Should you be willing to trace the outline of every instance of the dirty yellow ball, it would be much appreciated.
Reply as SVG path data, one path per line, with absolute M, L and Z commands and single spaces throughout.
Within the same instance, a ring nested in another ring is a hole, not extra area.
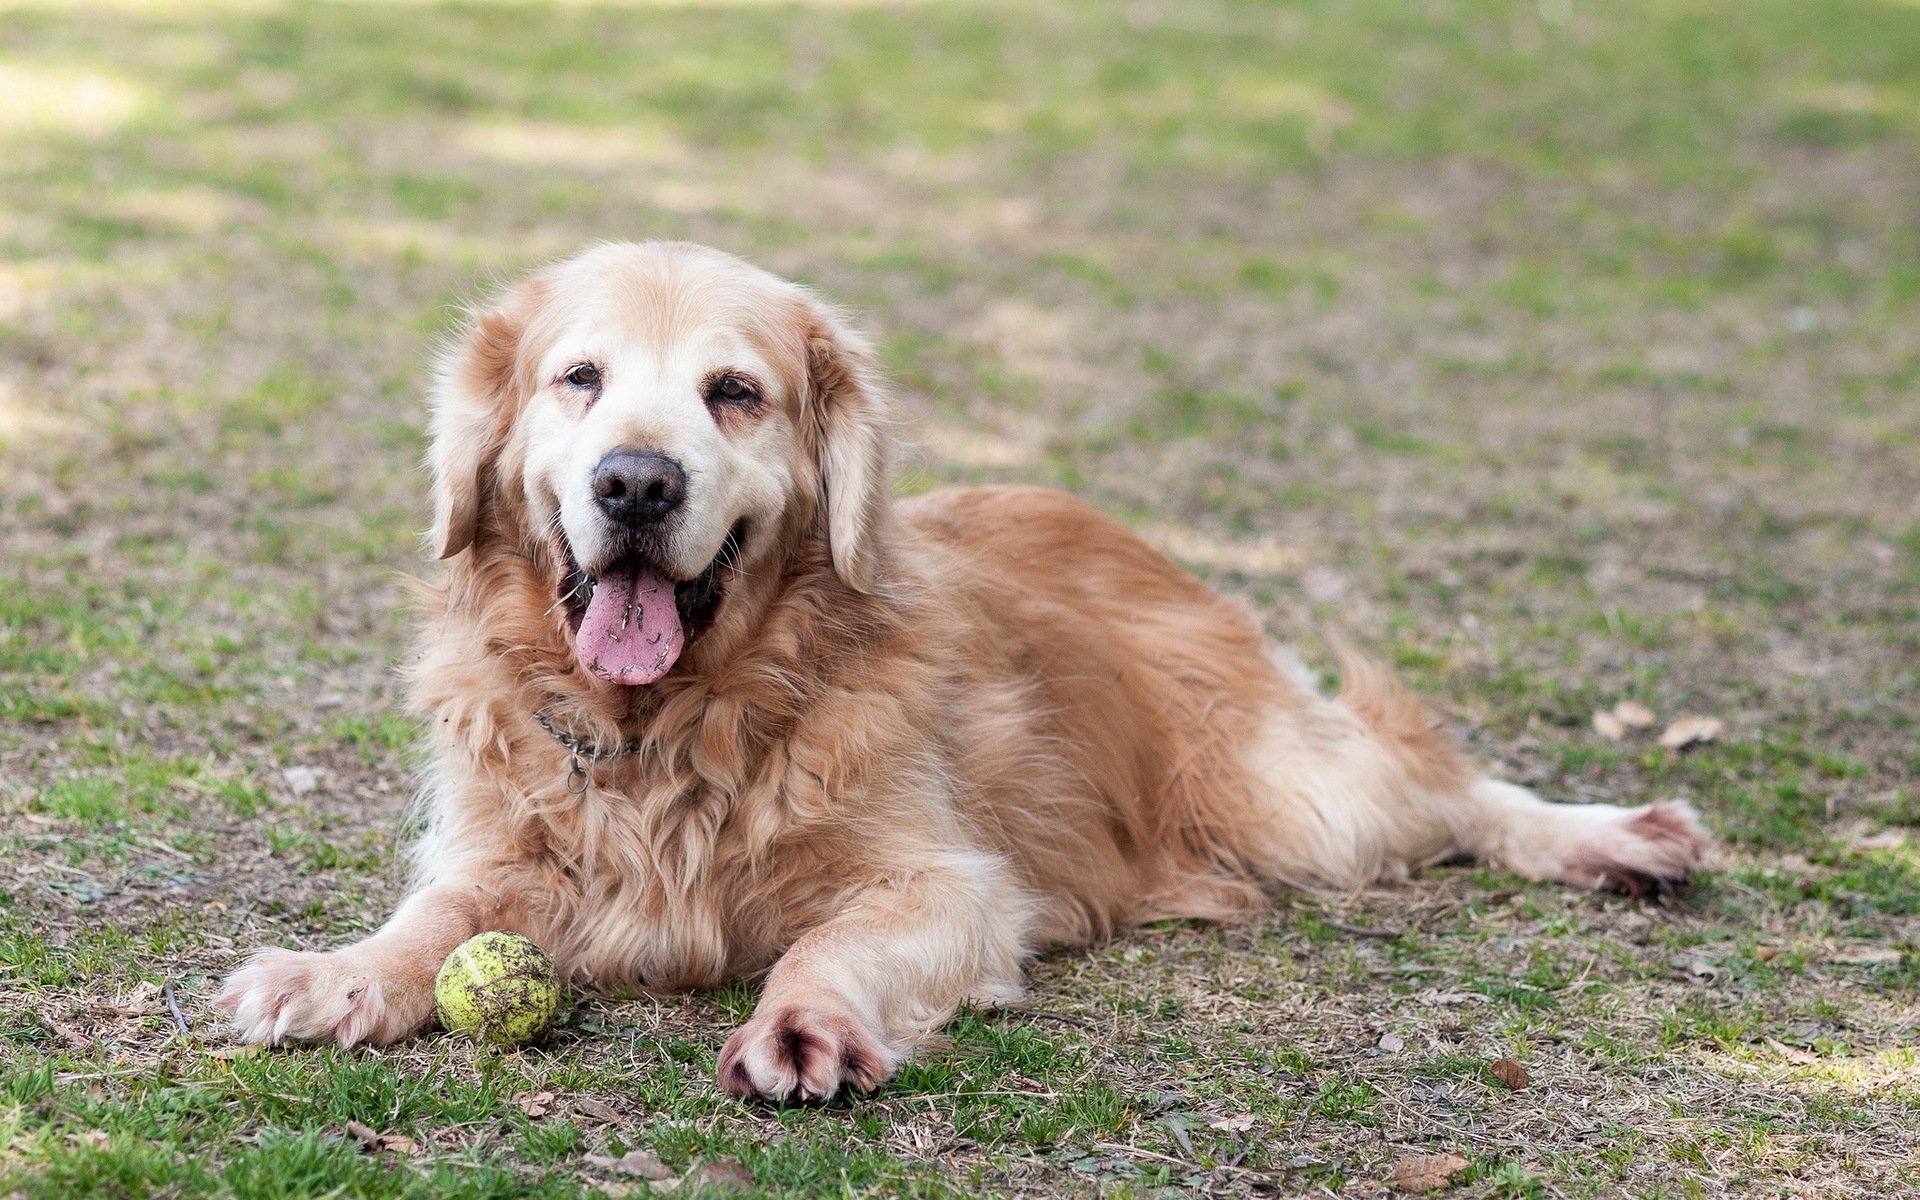
M 516 1045 L 532 1041 L 549 1027 L 559 1008 L 560 988 L 556 967 L 548 954 L 528 938 L 504 930 L 479 934 L 457 947 L 442 964 L 435 984 L 437 1018 L 446 1029 L 467 1034 L 479 1041 L 502 1045 Z

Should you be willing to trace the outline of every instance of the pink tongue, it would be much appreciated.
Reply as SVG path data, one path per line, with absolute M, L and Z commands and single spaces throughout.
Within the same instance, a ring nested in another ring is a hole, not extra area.
M 631 686 L 651 684 L 671 670 L 683 647 L 683 631 L 676 605 L 673 583 L 653 569 L 641 569 L 628 573 L 612 573 L 599 577 L 576 637 L 579 655 L 590 670 L 604 680 Z

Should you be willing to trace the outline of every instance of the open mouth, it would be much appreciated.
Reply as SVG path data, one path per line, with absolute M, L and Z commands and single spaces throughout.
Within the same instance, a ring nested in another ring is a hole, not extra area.
M 564 606 L 582 663 L 599 678 L 629 686 L 652 684 L 669 672 L 685 648 L 712 626 L 725 595 L 725 570 L 737 559 L 746 531 L 744 519 L 732 528 L 712 562 L 695 577 L 675 581 L 649 554 L 629 554 L 610 563 L 594 575 L 581 568 L 563 534 L 557 536 L 557 553 L 565 570 L 558 585 L 559 604 Z

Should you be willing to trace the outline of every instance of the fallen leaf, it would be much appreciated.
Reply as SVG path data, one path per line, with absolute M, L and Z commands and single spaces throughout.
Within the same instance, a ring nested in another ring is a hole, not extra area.
M 141 983 L 129 992 L 115 998 L 110 1005 L 112 1011 L 123 1016 L 137 1016 L 158 1015 L 164 1011 L 161 1001 L 161 987 L 151 983 Z
M 1780 952 L 1778 947 L 1763 944 L 1755 947 L 1753 954 L 1754 958 L 1761 962 L 1768 962 L 1775 958 Z
M 1512 1090 L 1519 1090 L 1528 1086 L 1531 1081 L 1530 1075 L 1522 1063 L 1512 1058 L 1503 1058 L 1490 1063 L 1488 1067 L 1489 1073 Z
M 1678 974 L 1697 979 L 1713 979 L 1722 974 L 1721 968 L 1711 959 L 1701 954 L 1677 956 L 1670 960 L 1670 964 Z
M 624 1125 L 627 1119 L 603 1101 L 590 1097 L 581 1097 L 574 1102 L 574 1108 L 579 1114 L 607 1124 Z
M 1428 1191 L 1450 1186 L 1454 1176 L 1468 1168 L 1470 1164 L 1467 1159 L 1456 1154 L 1443 1154 L 1410 1156 L 1401 1158 L 1394 1163 L 1391 1178 L 1392 1185 L 1404 1191 Z
M 1658 739 L 1660 745 L 1670 749 L 1681 749 L 1691 745 L 1715 740 L 1725 727 L 1719 718 L 1696 716 L 1683 716 L 1668 726 Z
M 1622 700 L 1617 702 L 1611 711 L 1611 715 L 1622 724 L 1632 729 L 1644 729 L 1652 727 L 1657 721 L 1656 714 L 1646 706 L 1631 700 Z
M 1234 1132 L 1243 1132 L 1249 1129 L 1258 1119 L 1254 1113 L 1246 1112 L 1220 1118 L 1209 1122 L 1209 1128 L 1219 1130 Z
M 412 1155 L 417 1148 L 414 1139 L 403 1136 L 383 1134 L 356 1120 L 349 1120 L 345 1126 L 345 1132 L 354 1140 L 360 1143 L 364 1150 L 370 1153 L 390 1152 L 405 1155 Z
M 1301 588 L 1310 599 L 1322 603 L 1331 603 L 1344 595 L 1348 587 L 1346 579 L 1339 573 L 1323 567 L 1307 568 L 1300 578 Z
M 281 776 L 295 796 L 304 796 L 320 789 L 328 773 L 325 769 L 304 765 L 298 765 L 282 769 Z
M 1591 717 L 1592 728 L 1602 737 L 1610 741 L 1620 741 L 1628 734 L 1628 726 L 1615 715 L 1606 711 L 1595 711 Z
M 73 1140 L 94 1149 L 108 1149 L 112 1143 L 111 1135 L 105 1131 L 96 1129 L 76 1133 L 69 1135 Z
M 588 1164 L 617 1173 L 636 1176 L 655 1182 L 667 1180 L 673 1177 L 674 1172 L 652 1153 L 635 1149 L 617 1158 L 605 1155 L 589 1154 L 584 1157 Z
M 531 1118 L 538 1119 L 547 1115 L 552 1111 L 556 1098 L 555 1093 L 548 1091 L 518 1093 L 512 1098 L 512 1102 Z
M 1849 840 L 1857 847 L 1867 849 L 1902 849 L 1909 839 L 1907 834 L 1899 830 L 1886 830 L 1878 833 Z M 1890 801 L 1897 797 L 1898 792 L 1887 792 L 1873 799 Z
M 689 1170 L 680 1183 L 681 1189 L 692 1190 L 702 1188 L 729 1190 L 756 1187 L 756 1181 L 751 1172 L 737 1160 L 720 1159 L 697 1165 Z
M 1904 954 L 1900 948 L 1893 946 L 1858 946 L 1842 949 L 1826 956 L 1827 961 L 1840 964 L 1858 965 L 1895 964 L 1903 962 Z
M 220 1047 L 208 1052 L 210 1058 L 231 1060 L 254 1057 L 262 1052 L 262 1047 L 257 1044 L 244 1044 Z
M 1788 1060 L 1804 1066 L 1820 1062 L 1819 1056 L 1804 1050 L 1789 1046 L 1774 1038 L 1769 1037 L 1764 1039 L 1766 1045 Z
M 1199 1114 L 1181 1113 L 1167 1117 L 1159 1123 L 1169 1131 L 1176 1142 L 1189 1159 L 1196 1156 L 1187 1130 L 1189 1125 Z
M 1394 1033 L 1389 1032 L 1382 1035 L 1376 1044 L 1380 1050 L 1390 1053 L 1394 1053 L 1404 1049 L 1405 1043 L 1403 1038 Z

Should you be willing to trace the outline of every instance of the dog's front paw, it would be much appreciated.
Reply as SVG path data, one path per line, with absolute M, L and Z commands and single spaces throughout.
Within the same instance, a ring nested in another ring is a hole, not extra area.
M 298 1041 L 333 1041 L 344 1047 L 393 1042 L 424 1024 L 428 1013 L 406 1002 L 409 989 L 384 976 L 378 964 L 350 950 L 322 953 L 269 950 L 257 954 L 228 979 L 213 1004 L 232 1013 L 239 1040 L 274 1045 Z
M 731 1036 L 719 1058 L 718 1077 L 724 1089 L 742 1099 L 826 1101 L 845 1088 L 868 1093 L 892 1076 L 902 1056 L 889 1049 L 880 1036 L 862 1020 L 849 1014 L 810 1007 L 786 1006 L 770 1011 L 762 1010 Z

